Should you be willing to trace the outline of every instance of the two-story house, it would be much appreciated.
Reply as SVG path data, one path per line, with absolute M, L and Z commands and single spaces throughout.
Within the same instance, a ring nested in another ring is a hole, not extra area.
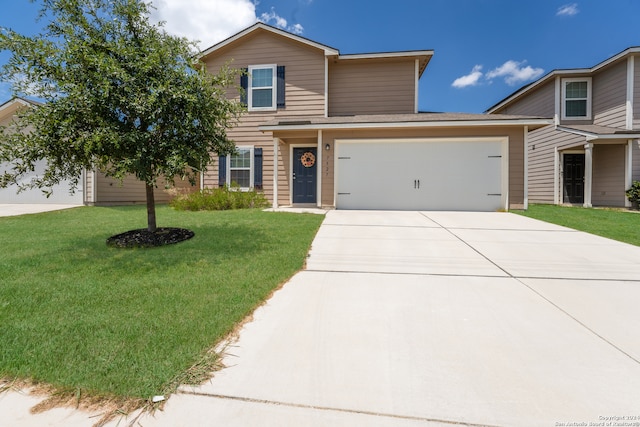
M 528 197 L 532 203 L 563 204 L 578 204 L 586 207 L 597 206 L 630 206 L 624 191 L 630 187 L 633 180 L 640 180 L 640 150 L 638 146 L 640 135 L 640 47 L 631 47 L 590 68 L 554 70 L 536 81 L 520 89 L 486 111 L 491 114 L 529 114 L 545 117 L 553 117 L 553 125 L 531 131 L 527 142 Z
M 247 111 L 229 135 L 237 144 L 237 153 L 230 156 L 213 156 L 209 171 L 200 178 L 203 188 L 231 184 L 262 190 L 274 206 L 313 206 L 343 209 L 502 210 L 526 207 L 526 149 L 529 131 L 551 124 L 551 119 L 512 115 L 425 113 L 418 112 L 418 82 L 434 54 L 433 50 L 358 54 L 342 54 L 336 49 L 261 23 L 258 23 L 202 52 L 201 58 L 209 71 L 215 73 L 225 64 L 247 71 L 239 83 L 246 90 L 228 95 L 247 104 Z

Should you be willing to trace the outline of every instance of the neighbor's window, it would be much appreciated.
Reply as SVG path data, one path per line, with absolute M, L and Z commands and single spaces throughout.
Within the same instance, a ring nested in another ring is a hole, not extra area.
M 573 78 L 571 79 L 563 79 L 563 110 L 562 119 L 591 119 L 591 78 Z
M 238 147 L 236 153 L 228 156 L 228 166 L 227 183 L 231 186 L 238 186 L 242 189 L 249 189 L 253 187 L 252 161 L 253 157 L 251 148 L 247 147 L 247 148 Z
M 248 100 L 248 110 L 276 110 L 276 65 L 261 65 L 259 66 L 250 66 L 248 70 L 249 75 Z

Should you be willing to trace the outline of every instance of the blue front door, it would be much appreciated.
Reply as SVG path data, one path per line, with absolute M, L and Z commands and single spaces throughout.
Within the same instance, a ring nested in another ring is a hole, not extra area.
M 317 152 L 316 147 L 311 147 L 305 148 L 293 147 L 293 203 L 300 204 L 317 204 L 317 167 L 316 160 Z

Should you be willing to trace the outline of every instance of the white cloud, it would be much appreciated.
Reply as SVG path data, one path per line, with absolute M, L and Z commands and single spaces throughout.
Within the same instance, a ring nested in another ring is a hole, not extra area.
M 0 82 L 0 105 L 8 100 L 9 100 L 12 95 L 11 87 L 9 83 L 4 82 Z
M 252 0 L 152 0 L 156 9 L 152 11 L 151 17 L 154 22 L 164 21 L 167 32 L 199 42 L 199 48 L 204 49 L 223 40 L 249 26 L 257 22 L 256 5 Z
M 500 77 L 504 77 L 505 81 L 508 85 L 513 85 L 535 79 L 543 74 L 544 70 L 541 68 L 533 68 L 529 65 L 525 66 L 526 61 L 519 62 L 511 60 L 509 60 L 499 67 L 488 72 L 485 77 L 489 80 Z
M 270 13 L 261 13 L 259 20 L 264 23 L 286 30 L 295 34 L 301 34 L 304 30 L 303 25 L 297 24 L 289 25 L 286 19 L 280 16 L 276 13 L 274 8 L 272 7 Z
M 509 85 L 513 85 L 536 79 L 541 76 L 545 71 L 541 68 L 534 68 L 526 64 L 526 60 L 521 62 L 510 60 L 500 66 L 486 73 L 481 72 L 483 65 L 475 65 L 470 73 L 464 76 L 457 78 L 451 85 L 456 88 L 464 88 L 470 86 L 476 86 L 484 82 L 490 83 L 497 78 L 504 78 L 505 83 Z
M 558 8 L 556 15 L 559 16 L 573 16 L 579 13 L 578 5 L 577 3 L 573 3 L 571 4 L 567 4 L 562 6 Z
M 483 75 L 481 71 L 483 65 L 477 65 L 473 67 L 473 68 L 470 74 L 457 78 L 452 84 L 453 87 L 458 88 L 462 88 L 470 86 L 476 86 Z
M 281 28 L 296 34 L 301 34 L 305 30 L 301 24 L 289 24 L 286 19 L 278 15 L 273 7 L 270 12 L 257 16 L 256 7 L 260 3 L 256 0 L 152 0 L 156 9 L 152 9 L 151 19 L 156 22 L 165 21 L 164 27 L 169 33 L 197 41 L 200 49 L 205 49 L 231 36 L 249 26 L 259 21 Z M 310 4 L 311 0 L 306 4 Z

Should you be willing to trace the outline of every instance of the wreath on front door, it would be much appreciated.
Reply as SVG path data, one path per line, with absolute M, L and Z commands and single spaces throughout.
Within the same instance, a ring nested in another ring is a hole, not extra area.
M 315 156 L 313 153 L 309 152 L 305 152 L 301 157 L 301 162 L 304 167 L 308 168 L 312 167 L 315 163 Z

